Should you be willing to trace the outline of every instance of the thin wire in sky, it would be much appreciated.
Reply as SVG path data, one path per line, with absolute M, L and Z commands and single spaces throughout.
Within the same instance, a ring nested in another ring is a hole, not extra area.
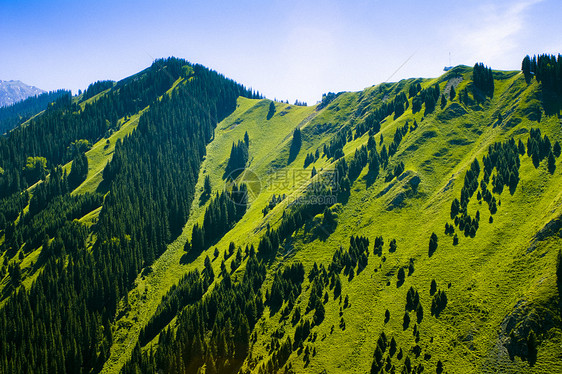
M 402 69 L 416 53 L 418 51 L 414 51 L 397 69 L 383 82 L 387 82 L 397 73 Z

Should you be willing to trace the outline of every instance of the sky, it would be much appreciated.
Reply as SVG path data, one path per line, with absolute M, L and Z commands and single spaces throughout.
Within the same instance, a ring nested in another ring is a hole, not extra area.
M 562 8 L 557 0 L 520 0 L 494 1 L 480 0 L 418 1 L 395 0 L 297 1 L 240 1 L 112 0 L 75 1 L 71 0 L 0 0 L 0 80 L 18 80 L 45 90 L 70 89 L 75 93 L 97 80 L 119 80 L 146 68 L 157 58 L 174 56 L 205 65 L 273 99 L 316 103 L 325 92 L 357 91 L 379 83 L 413 77 L 438 77 L 447 65 L 471 65 L 479 61 L 498 70 L 518 70 L 525 54 L 562 53 Z

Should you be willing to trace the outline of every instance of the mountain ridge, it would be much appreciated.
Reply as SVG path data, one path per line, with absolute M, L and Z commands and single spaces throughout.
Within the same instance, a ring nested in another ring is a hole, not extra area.
M 545 104 L 545 87 L 535 79 L 526 80 L 525 73 L 495 71 L 479 65 L 455 68 L 434 79 L 411 79 L 369 87 L 362 91 L 326 95 L 318 106 L 302 106 L 275 102 L 246 91 L 214 123 L 193 178 L 193 192 L 184 225 L 150 261 L 150 256 L 126 274 L 130 282 L 106 302 L 116 312 L 99 314 L 101 337 L 87 366 L 96 372 L 206 371 L 211 372 L 378 372 L 434 370 L 452 372 L 550 372 L 561 367 L 556 347 L 562 342 L 557 262 L 562 207 L 560 155 L 560 121 Z M 184 140 L 179 121 L 158 127 L 153 124 L 168 121 L 162 108 L 180 110 L 175 102 L 192 82 L 199 80 L 202 93 L 220 83 L 185 61 L 166 60 L 138 74 L 172 74 L 174 79 L 155 78 L 159 89 L 149 105 L 109 121 L 83 152 L 89 162 L 80 183 L 72 187 L 71 197 L 103 194 L 106 201 L 76 218 L 87 235 L 83 246 L 104 262 L 103 252 L 128 253 L 128 242 L 139 236 L 136 229 L 109 236 L 96 246 L 103 227 L 110 227 L 102 218 L 114 195 L 126 196 L 122 177 L 138 168 L 148 175 L 165 175 L 166 165 L 141 160 L 171 142 L 162 127 Z M 2 230 L 3 260 L 21 264 L 25 288 L 33 291 L 42 259 L 66 234 L 49 235 L 43 245 L 9 249 L 6 229 Z M 251 188 L 241 218 L 224 218 L 218 194 L 243 181 Z M 107 94 L 123 94 L 133 78 L 109 87 L 71 109 L 77 114 L 88 105 L 102 105 Z M 244 171 L 234 182 L 224 178 L 234 144 L 242 147 Z M 125 156 L 124 147 L 132 147 L 146 134 L 167 140 L 147 143 L 135 162 Z M 197 227 L 204 230 L 226 224 L 223 235 L 203 244 L 197 241 Z M 185 300 L 181 295 L 193 293 L 180 279 L 188 274 L 203 287 L 202 296 Z M 85 252 L 78 248 L 50 256 L 55 264 Z M 65 173 L 76 173 L 79 157 L 62 157 Z M 11 272 L 2 282 L 5 301 L 13 302 Z M 335 203 L 301 203 L 316 196 L 338 198 Z M 180 213 L 158 201 L 150 204 L 173 216 Z M 26 202 L 17 222 L 28 222 L 24 213 L 37 204 Z M 132 220 L 126 215 L 114 210 L 113 222 Z M 336 184 L 316 185 L 334 172 Z M 155 178 L 153 186 L 174 193 Z M 153 238 L 166 237 L 165 225 Z M 39 194 L 37 185 L 29 192 Z
M 44 93 L 45 91 L 34 86 L 30 86 L 18 80 L 0 80 L 0 107 L 8 106 L 17 102 L 24 100 L 29 97 L 38 95 Z

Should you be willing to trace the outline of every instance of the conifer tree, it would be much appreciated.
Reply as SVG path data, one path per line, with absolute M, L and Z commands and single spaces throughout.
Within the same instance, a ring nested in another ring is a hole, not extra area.
M 302 144 L 301 132 L 299 128 L 294 129 L 289 155 L 289 159 L 288 164 L 292 163 L 295 159 L 300 151 Z
M 438 244 L 438 239 L 436 234 L 434 233 L 432 233 L 429 243 L 429 257 L 430 255 L 430 258 L 437 248 Z
M 275 105 L 275 104 L 272 100 L 269 105 L 269 107 L 267 115 L 267 120 L 271 119 L 275 113 L 276 110 Z

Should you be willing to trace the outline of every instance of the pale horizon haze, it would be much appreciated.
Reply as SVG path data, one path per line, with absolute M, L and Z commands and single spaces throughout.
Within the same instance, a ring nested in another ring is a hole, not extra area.
M 120 80 L 149 66 L 154 59 L 174 56 L 205 65 L 273 99 L 316 103 L 324 92 L 356 91 L 375 84 L 412 77 L 438 77 L 446 65 L 472 65 L 479 61 L 497 70 L 518 70 L 525 54 L 562 53 L 562 36 L 560 23 L 562 8 L 555 0 L 476 1 L 340 1 L 273 1 L 269 2 L 247 1 L 228 2 L 206 1 L 101 1 L 87 2 L 54 0 L 16 1 L 0 0 L 0 80 L 18 80 L 45 90 L 70 89 L 75 93 L 97 80 Z

